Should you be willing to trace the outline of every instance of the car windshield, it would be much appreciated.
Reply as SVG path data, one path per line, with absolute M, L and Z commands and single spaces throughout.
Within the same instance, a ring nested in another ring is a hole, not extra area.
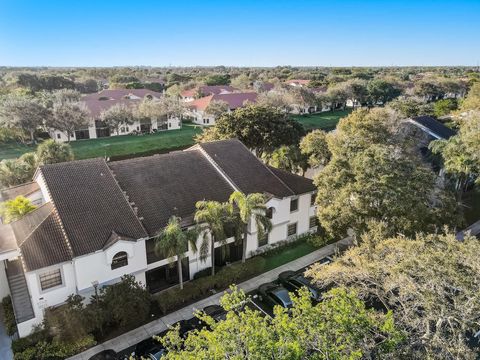
M 287 290 L 282 288 L 283 289 L 278 289 L 272 292 L 272 296 L 278 303 L 284 307 L 290 307 L 292 306 L 292 302 L 289 295 Z
M 156 353 L 151 355 L 152 360 L 157 360 L 161 358 L 165 355 L 166 355 L 166 353 L 165 349 L 161 349 L 160 351 L 156 352 Z

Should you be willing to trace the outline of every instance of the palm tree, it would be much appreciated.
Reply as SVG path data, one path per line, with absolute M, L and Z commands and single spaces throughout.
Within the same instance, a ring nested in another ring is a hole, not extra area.
M 188 249 L 189 244 L 194 253 L 197 251 L 196 242 L 198 234 L 197 229 L 191 229 L 183 230 L 181 224 L 181 218 L 172 215 L 168 223 L 155 239 L 155 251 L 157 255 L 163 254 L 167 256 L 170 263 L 173 263 L 177 258 L 178 273 L 179 277 L 180 289 L 183 289 L 183 277 L 181 260 L 184 258 L 184 254 Z
M 194 219 L 197 224 L 203 240 L 200 246 L 200 256 L 201 260 L 204 260 L 209 251 L 208 247 L 210 246 L 210 253 L 212 265 L 212 275 L 215 275 L 215 241 L 225 241 L 226 239 L 224 227 L 225 221 L 230 211 L 230 204 L 226 203 L 222 203 L 215 201 L 198 201 L 196 204 L 196 211 Z
M 235 191 L 231 195 L 229 199 L 230 204 L 235 205 L 238 209 L 239 217 L 244 229 L 242 262 L 245 262 L 246 258 L 248 227 L 250 221 L 252 217 L 256 224 L 258 233 L 258 237 L 262 237 L 266 233 L 270 232 L 272 225 L 270 220 L 266 213 L 267 209 L 265 204 L 266 200 L 265 195 L 258 193 L 254 193 L 246 195 L 239 191 Z

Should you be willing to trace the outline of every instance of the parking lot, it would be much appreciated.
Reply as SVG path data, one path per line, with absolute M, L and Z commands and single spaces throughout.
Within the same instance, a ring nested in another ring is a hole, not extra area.
M 288 292 L 294 292 L 300 287 L 305 286 L 310 290 L 313 301 L 320 301 L 320 296 L 321 290 L 312 285 L 307 278 L 302 276 L 305 271 L 312 263 L 296 271 L 287 270 L 279 274 L 276 280 L 263 284 L 256 289 L 247 293 L 249 300 L 243 306 L 261 312 L 266 316 L 273 316 L 273 309 L 275 305 L 283 306 L 287 308 L 291 306 L 291 301 Z M 134 345 L 130 346 L 115 354 L 113 351 L 105 352 L 97 357 L 90 358 L 93 360 L 128 359 L 133 356 L 154 360 L 160 359 L 164 353 L 162 345 L 151 337 L 149 337 Z M 171 327 L 179 326 L 180 330 L 180 335 L 185 338 L 191 330 L 205 328 L 206 325 L 193 316 L 191 318 L 174 323 Z M 217 321 L 222 321 L 225 317 L 225 311 L 218 305 L 209 305 L 202 309 L 206 313 L 211 316 Z M 316 262 L 327 264 L 332 261 L 332 257 L 326 256 Z M 156 334 L 159 337 L 165 336 L 168 331 L 168 329 Z
M 208 306 L 218 304 L 223 292 L 220 292 L 209 297 L 171 313 L 117 337 L 106 341 L 68 359 L 71 360 L 88 360 L 92 359 L 99 360 L 107 360 L 123 359 L 116 354 L 127 355 L 131 354 L 135 350 L 135 346 L 146 339 L 150 339 L 155 335 L 162 335 L 174 324 L 180 321 L 190 320 L 194 311 L 203 309 Z M 268 271 L 262 274 L 237 285 L 239 289 L 252 296 L 256 295 L 256 291 L 262 284 L 270 282 L 274 283 L 278 281 L 278 276 L 286 271 L 292 271 L 295 273 L 302 272 L 312 264 L 326 257 L 343 251 L 351 245 L 351 241 L 348 237 L 335 243 L 329 244 L 302 257 Z M 272 307 L 267 304 L 256 296 L 250 306 L 272 315 Z M 93 355 L 109 350 L 113 350 L 114 357 L 102 357 L 94 358 Z

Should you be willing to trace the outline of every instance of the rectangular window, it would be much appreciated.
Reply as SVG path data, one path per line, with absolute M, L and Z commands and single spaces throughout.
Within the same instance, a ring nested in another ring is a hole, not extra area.
M 157 254 L 155 251 L 155 240 L 153 239 L 147 239 L 145 245 L 146 243 L 146 248 L 147 264 L 150 264 L 158 261 L 163 260 L 167 257 L 162 254 Z
M 61 136 L 58 132 L 57 134 L 57 139 L 60 139 L 61 137 Z
M 60 269 L 56 269 L 58 270 L 49 271 L 39 275 L 41 289 L 44 290 L 58 286 L 62 285 L 62 278 Z
M 292 236 L 297 234 L 297 223 L 291 223 L 293 224 L 289 224 L 288 227 L 287 236 Z
M 298 210 L 298 198 L 294 199 L 291 199 L 290 206 L 290 212 L 293 212 Z
M 258 247 L 260 247 L 264 246 L 268 244 L 268 233 L 264 233 L 262 237 L 258 237 Z
M 310 206 L 314 206 L 315 205 L 316 197 L 316 193 L 312 193 L 314 194 L 311 194 L 311 197 Z
M 309 223 L 309 227 L 310 229 L 316 227 L 317 225 L 317 217 L 315 216 L 311 216 L 313 217 L 310 217 Z

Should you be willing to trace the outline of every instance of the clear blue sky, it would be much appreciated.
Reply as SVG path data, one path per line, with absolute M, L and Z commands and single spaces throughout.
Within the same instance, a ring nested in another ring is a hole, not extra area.
M 170 0 L 146 1 L 76 0 L 48 1 L 0 0 L 0 65 L 21 66 L 115 66 L 124 65 L 179 66 L 212 65 L 264 66 L 287 65 L 352 66 L 387 65 L 476 65 L 480 60 L 480 1 L 387 1 L 314 1 L 304 0 L 210 1 Z

